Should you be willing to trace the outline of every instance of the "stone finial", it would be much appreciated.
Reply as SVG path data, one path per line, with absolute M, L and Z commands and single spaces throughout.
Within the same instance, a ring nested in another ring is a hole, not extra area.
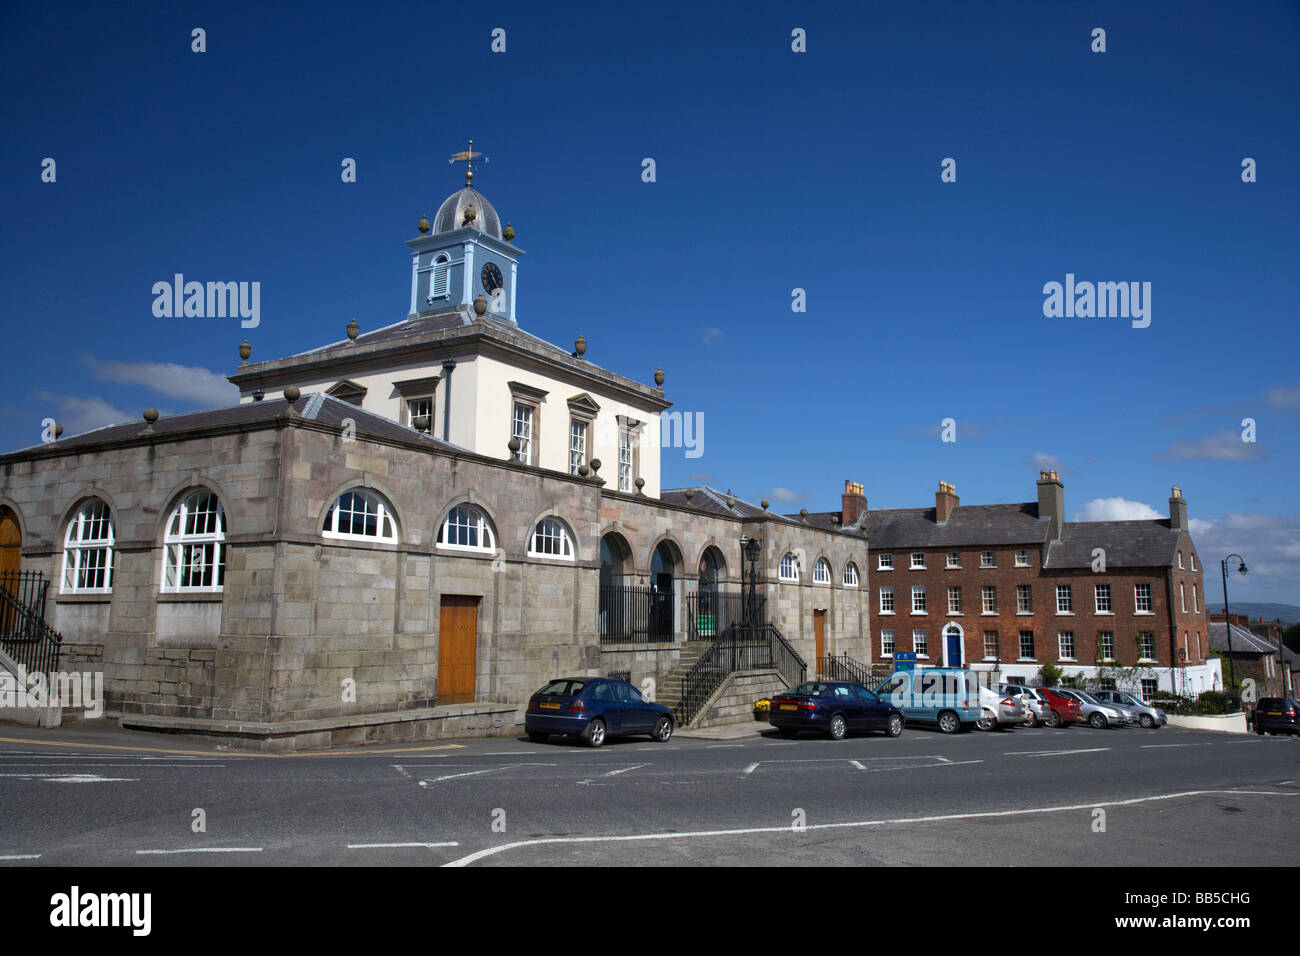
M 763 499 L 760 503 L 763 510 L 767 511 L 770 505 L 769 499 Z
M 513 460 L 520 450 L 522 446 L 520 440 L 517 436 L 512 436 L 508 442 L 508 449 L 511 455 Z
M 634 482 L 638 495 L 642 495 L 645 482 L 644 477 L 638 476 Z
M 355 342 L 359 334 L 359 326 L 354 318 L 352 318 L 346 328 L 346 334 L 350 341 Z
M 574 351 L 577 358 L 582 359 L 584 356 L 587 349 L 587 343 L 581 332 L 575 342 Z
M 584 463 L 578 466 L 578 473 L 580 477 L 587 478 L 591 473 L 591 468 L 586 464 Z
M 290 385 L 284 389 L 283 393 L 286 400 L 292 405 L 301 397 L 301 391 L 299 387 L 294 385 Z
M 462 225 L 470 225 L 474 223 L 477 217 L 476 211 L 472 205 L 465 207 Z
M 515 232 L 511 224 L 508 221 L 503 231 L 503 238 L 508 242 L 512 242 L 515 236 Z
M 146 431 L 152 431 L 154 422 L 159 418 L 159 411 L 155 408 L 151 407 L 145 409 L 142 414 L 143 419 L 147 423 L 146 427 Z
M 430 416 L 421 414 L 414 417 L 412 423 L 418 433 L 423 433 L 429 430 Z
M 426 216 L 422 215 L 417 225 L 418 230 L 422 236 L 427 235 L 431 229 L 431 225 Z
M 805 507 L 800 510 L 800 519 L 805 522 L 807 521 L 808 510 Z
M 654 381 L 657 388 L 662 390 L 665 377 L 662 368 L 658 368 L 654 375 Z
M 483 298 L 482 293 L 479 293 L 473 303 L 473 307 L 474 311 L 479 318 L 483 317 L 487 310 L 487 303 Z
M 602 464 L 599 458 L 593 458 L 590 463 L 591 471 L 593 477 L 596 477 L 599 470 Z
M 241 365 L 246 364 L 251 354 L 252 349 L 246 338 L 240 345 L 238 350 L 241 360 Z
M 684 496 L 689 504 L 691 502 L 695 494 L 694 489 L 690 488 L 686 488 L 684 492 Z
M 56 422 L 54 425 L 54 434 L 56 441 L 63 434 L 64 430 L 64 426 L 60 423 Z

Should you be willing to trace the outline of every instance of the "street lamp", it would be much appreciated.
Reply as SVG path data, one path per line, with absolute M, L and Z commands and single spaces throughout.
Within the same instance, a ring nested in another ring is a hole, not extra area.
M 1238 572 L 1244 576 L 1248 570 L 1243 558 L 1238 554 L 1234 553 L 1225 557 L 1221 562 L 1224 597 L 1224 611 L 1230 674 L 1230 686 L 1232 690 L 1236 690 L 1235 671 L 1235 663 L 1232 656 L 1231 627 L 1227 587 L 1227 564 L 1229 559 L 1236 558 L 1239 563 Z
M 756 589 L 757 569 L 761 548 L 761 541 L 756 537 L 742 536 L 741 541 L 742 557 L 746 566 L 746 576 L 748 580 L 748 592 L 746 596 L 745 621 L 746 625 L 752 626 L 757 624 L 758 608 Z

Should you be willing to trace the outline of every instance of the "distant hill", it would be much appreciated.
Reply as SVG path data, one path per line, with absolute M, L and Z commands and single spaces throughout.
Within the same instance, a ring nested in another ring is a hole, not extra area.
M 1231 606 L 1232 613 L 1249 615 L 1252 620 L 1262 618 L 1267 621 L 1281 619 L 1284 623 L 1291 624 L 1300 621 L 1300 606 L 1287 604 L 1252 602 L 1240 602 L 1232 601 Z M 1208 610 L 1213 613 L 1222 613 L 1224 605 L 1207 603 Z

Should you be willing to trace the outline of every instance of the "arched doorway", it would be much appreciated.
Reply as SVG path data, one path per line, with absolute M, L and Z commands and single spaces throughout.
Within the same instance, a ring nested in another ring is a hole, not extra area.
M 655 641 L 671 641 L 675 632 L 675 582 L 683 577 L 683 563 L 678 549 L 666 539 L 658 544 L 651 555 L 650 596 L 650 640 Z
M 0 587 L 6 594 L 0 598 L 0 634 L 8 635 L 14 624 L 14 604 L 19 594 L 19 574 L 21 567 L 21 528 L 13 511 L 5 506 L 0 506 Z
M 694 638 L 712 638 L 718 636 L 729 623 L 720 584 L 726 575 L 725 559 L 720 550 L 713 546 L 708 546 L 702 554 L 698 569 L 697 592 L 694 611 L 695 625 Z
M 943 630 L 943 656 L 944 666 L 951 667 L 963 667 L 964 632 L 959 624 L 952 622 L 945 626 Z
M 612 532 L 601 537 L 600 546 L 598 625 L 600 639 L 605 643 L 633 638 L 636 618 L 633 579 L 634 570 L 631 550 L 626 541 L 620 534 Z

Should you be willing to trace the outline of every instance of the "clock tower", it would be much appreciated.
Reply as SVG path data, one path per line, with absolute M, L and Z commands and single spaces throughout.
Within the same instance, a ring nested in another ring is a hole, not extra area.
M 482 154 L 473 152 L 471 139 L 470 150 L 454 155 L 452 161 L 465 160 L 467 164 L 465 185 L 442 203 L 432 221 L 422 218 L 419 224 L 420 237 L 406 241 L 412 252 L 411 316 L 453 307 L 471 306 L 480 295 L 486 306 L 485 316 L 516 327 L 516 292 L 518 260 L 523 251 L 513 245 L 514 230 L 508 224 L 503 228 L 496 210 L 473 186 L 472 160 Z

